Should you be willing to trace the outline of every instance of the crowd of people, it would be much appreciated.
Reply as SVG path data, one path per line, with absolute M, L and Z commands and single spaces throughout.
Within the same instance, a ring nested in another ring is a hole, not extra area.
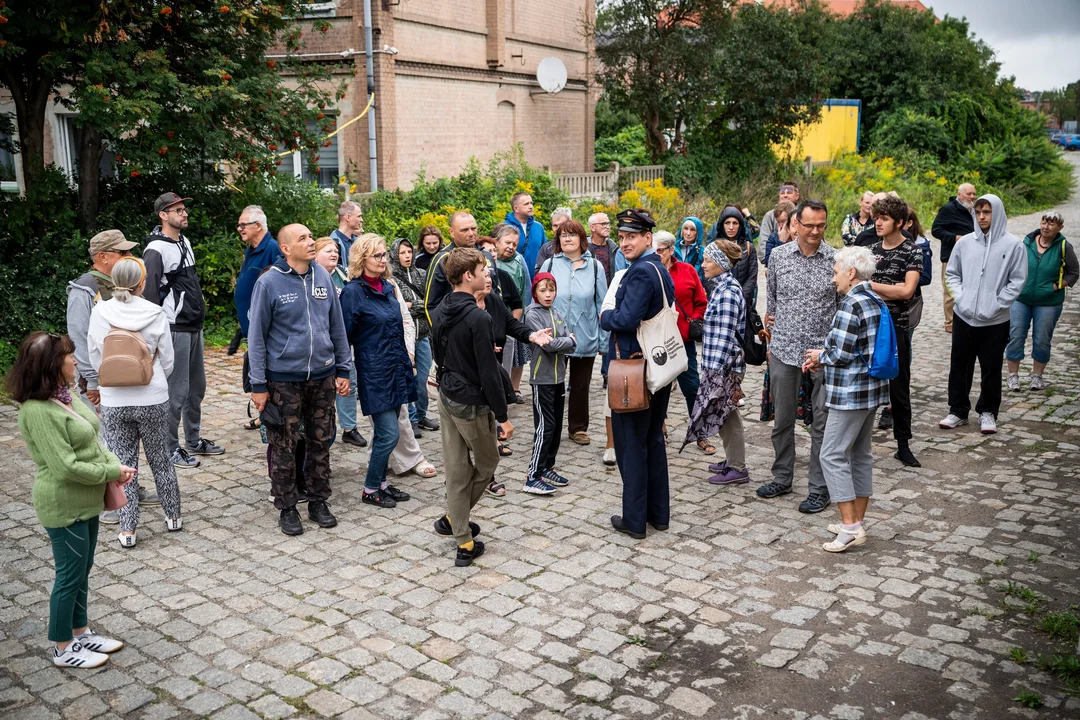
M 417 441 L 426 432 L 440 433 L 447 508 L 433 530 L 455 542 L 455 566 L 468 566 L 485 551 L 470 511 L 485 495 L 498 498 L 508 493 L 496 473 L 515 433 L 509 405 L 523 403 L 522 379 L 531 385 L 533 433 L 522 492 L 547 496 L 578 481 L 559 468 L 564 423 L 569 441 L 588 447 L 592 406 L 604 405 L 606 440 L 601 462 L 619 467 L 623 510 L 610 518 L 613 529 L 637 539 L 670 526 L 667 416 L 671 391 L 677 383 L 690 418 L 682 444 L 711 457 L 722 444 L 724 460 L 708 465 L 712 486 L 750 483 L 743 416 L 745 371 L 755 343 L 767 346 L 761 418 L 772 421 L 773 466 L 755 494 L 771 499 L 794 493 L 797 420 L 811 428 L 807 494 L 797 509 L 812 515 L 837 502 L 840 518 L 823 550 L 840 553 L 867 542 L 865 515 L 872 492 L 874 422 L 892 430 L 899 462 L 915 467 L 910 386 L 913 334 L 922 317 L 922 289 L 932 282 L 934 263 L 915 210 L 894 193 L 867 193 L 843 222 L 841 250 L 825 243 L 829 209 L 786 181 L 760 225 L 748 210 L 727 204 L 709 226 L 693 216 L 669 233 L 643 208 L 591 215 L 583 227 L 566 207 L 553 212 L 550 240 L 527 193 L 514 194 L 506 220 L 481 237 L 476 219 L 466 210 L 450 216 L 448 242 L 434 225 L 422 228 L 415 240 L 364 233 L 361 205 L 342 202 L 335 232 L 320 238 L 302 224 L 285 224 L 274 237 L 261 207 L 245 207 L 235 228 L 246 247 L 234 291 L 239 337 L 248 341 L 240 383 L 250 395 L 248 427 L 265 442 L 270 493 L 284 535 L 304 533 L 299 504 L 321 529 L 338 524 L 330 508 L 332 443 L 370 448 L 360 501 L 384 509 L 410 501 L 404 478 L 437 476 Z M 89 241 L 90 269 L 69 284 L 66 336 L 37 331 L 25 339 L 7 381 L 31 457 L 39 467 L 32 496 L 39 520 L 50 536 L 57 569 L 48 626 L 56 666 L 97 667 L 123 645 L 87 628 L 87 584 L 100 524 L 119 524 L 118 545 L 136 547 L 141 508 L 160 506 L 169 533 L 183 528 L 178 473 L 226 450 L 200 433 L 206 381 L 202 331 L 205 309 L 188 229 L 187 198 L 165 192 L 154 204 L 155 225 L 141 251 L 117 229 L 100 232 Z M 1002 362 L 1007 359 L 1006 389 L 1018 392 L 1026 338 L 1032 334 L 1031 390 L 1043 389 L 1054 326 L 1080 269 L 1057 212 L 1022 241 L 1008 233 L 1002 201 L 965 183 L 938 213 L 930 232 L 941 241 L 945 330 L 952 335 L 947 414 L 938 424 L 948 430 L 968 422 L 975 363 L 981 366 L 981 389 L 975 405 L 982 433 L 995 433 L 1002 395 Z M 140 484 L 139 446 L 146 451 L 156 493 Z M 765 266 L 764 322 L 757 316 L 759 261 Z M 596 357 L 606 398 L 593 395 Z M 368 418 L 370 440 L 359 432 L 358 414 Z

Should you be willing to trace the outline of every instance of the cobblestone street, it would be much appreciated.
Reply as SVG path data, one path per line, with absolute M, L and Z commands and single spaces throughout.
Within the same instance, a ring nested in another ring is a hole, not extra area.
M 805 491 L 808 436 L 800 424 L 795 494 L 765 502 L 753 490 L 768 479 L 772 456 L 768 425 L 758 421 L 762 368 L 751 368 L 745 408 L 751 484 L 720 489 L 706 483 L 708 460 L 693 446 L 676 455 L 685 427 L 685 406 L 673 397 L 670 425 L 672 526 L 639 542 L 613 532 L 607 518 L 619 509 L 619 472 L 600 463 L 604 434 L 599 375 L 595 376 L 591 447 L 563 441 L 559 469 L 572 483 L 551 497 L 520 492 L 532 437 L 529 404 L 511 408 L 517 433 L 498 473 L 509 489 L 504 499 L 485 497 L 475 511 L 488 551 L 470 568 L 453 567 L 453 542 L 431 531 L 444 506 L 438 433 L 426 433 L 420 444 L 441 473 L 430 481 L 411 476 L 396 483 L 414 498 L 392 510 L 361 506 L 360 494 L 369 451 L 336 443 L 332 450 L 335 528 L 324 531 L 305 519 L 305 534 L 291 538 L 279 532 L 258 433 L 246 431 L 239 357 L 210 352 L 202 433 L 228 449 L 193 471 L 179 471 L 185 530 L 167 535 L 157 507 L 144 512 L 137 548 L 119 548 L 115 526 L 102 526 L 90 595 L 91 627 L 128 643 L 99 671 L 55 669 L 47 656 L 46 630 L 53 566 L 49 543 L 29 504 L 34 467 L 19 436 L 14 407 L 0 408 L 0 714 L 7 720 L 62 718 L 344 718 L 731 718 L 947 720 L 1080 717 L 1080 699 L 1065 693 L 1063 680 L 1041 667 L 1036 657 L 1077 651 L 1044 629 L 1063 611 L 1080 612 L 1080 359 L 1080 298 L 1071 291 L 1054 340 L 1046 391 L 1006 393 L 997 436 L 982 436 L 974 425 L 942 431 L 950 340 L 942 325 L 939 263 L 915 336 L 913 375 L 914 450 L 924 467 L 907 469 L 894 459 L 891 433 L 875 432 L 875 486 L 866 545 L 838 556 L 820 550 L 837 510 L 810 517 L 796 511 Z M 1080 203 L 1074 198 L 1063 211 L 1066 236 L 1080 237 Z M 1038 215 L 1009 221 L 1018 237 L 1037 227 Z M 1031 710 L 1013 699 L 1027 692 L 1041 696 L 1042 708 Z

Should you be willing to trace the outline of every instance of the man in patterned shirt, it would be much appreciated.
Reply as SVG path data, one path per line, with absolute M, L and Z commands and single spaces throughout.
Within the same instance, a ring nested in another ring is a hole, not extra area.
M 831 327 L 838 305 L 836 288 L 833 284 L 833 263 L 835 251 L 823 241 L 827 220 L 827 208 L 823 202 L 805 199 L 795 210 L 796 239 L 772 250 L 767 281 L 767 321 L 772 330 L 769 365 L 770 387 L 775 407 L 775 417 L 772 438 L 775 457 L 772 468 L 773 480 L 757 489 L 758 497 L 772 498 L 792 493 L 795 459 L 795 425 L 799 391 L 802 384 L 804 356 L 808 349 L 821 347 Z M 823 388 L 823 372 L 819 368 L 812 373 L 812 397 L 813 413 L 807 499 L 800 504 L 799 511 L 806 513 L 819 513 L 830 504 L 830 495 L 822 471 L 819 454 L 827 416 Z
M 921 278 L 922 266 L 922 252 L 915 243 L 904 236 L 901 231 L 908 217 L 908 204 L 898 197 L 888 196 L 874 202 L 872 209 L 876 233 L 881 239 L 870 248 L 877 261 L 877 271 L 872 275 L 871 289 L 886 302 L 896 331 L 899 367 L 899 375 L 889 383 L 894 435 L 898 450 L 893 456 L 907 466 L 920 467 L 920 463 L 908 446 L 912 436 L 910 391 L 911 347 L 909 328 L 909 305 Z

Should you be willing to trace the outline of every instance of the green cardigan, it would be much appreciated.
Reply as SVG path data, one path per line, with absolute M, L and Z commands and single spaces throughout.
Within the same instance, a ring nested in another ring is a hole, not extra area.
M 76 399 L 72 406 L 84 420 L 77 419 L 64 408 L 51 401 L 29 400 L 22 405 L 18 417 L 19 428 L 32 458 L 38 466 L 32 493 L 34 507 L 40 523 L 47 528 L 67 527 L 78 521 L 95 517 L 103 510 L 105 483 L 120 478 L 120 462 L 117 456 L 105 449 L 98 440 L 99 419 L 83 402 Z

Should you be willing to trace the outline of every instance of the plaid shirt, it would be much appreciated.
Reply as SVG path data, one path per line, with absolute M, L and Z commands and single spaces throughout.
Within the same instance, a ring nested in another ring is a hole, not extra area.
M 878 327 L 881 317 L 881 300 L 871 291 L 869 282 L 864 281 L 852 287 L 845 297 L 836 315 L 818 362 L 823 366 L 827 408 L 841 410 L 857 410 L 870 409 L 889 403 L 889 381 L 872 378 L 869 374 Z
M 704 317 L 704 332 L 701 368 L 711 370 L 730 369 L 739 374 L 745 373 L 745 365 L 743 361 L 743 353 L 736 334 L 742 335 L 745 331 L 745 302 L 740 285 L 730 271 L 720 275 L 717 283 L 710 296 Z

